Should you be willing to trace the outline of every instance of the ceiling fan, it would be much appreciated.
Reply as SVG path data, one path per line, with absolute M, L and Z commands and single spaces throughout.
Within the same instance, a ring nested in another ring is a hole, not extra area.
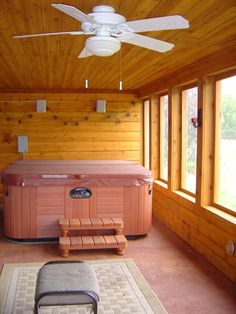
M 18 35 L 13 38 L 20 38 L 55 35 L 95 35 L 86 39 L 85 46 L 79 55 L 79 58 L 85 58 L 93 55 L 98 56 L 110 56 L 120 50 L 121 46 L 121 42 L 127 43 L 153 50 L 159 52 L 165 52 L 171 50 L 174 46 L 173 44 L 146 36 L 138 34 L 140 32 L 189 28 L 189 21 L 178 15 L 152 18 L 130 21 L 126 21 L 125 17 L 116 13 L 113 7 L 105 5 L 100 5 L 93 8 L 93 12 L 87 15 L 75 7 L 63 4 L 52 4 L 53 7 L 72 17 L 81 22 L 81 31 L 76 31 L 56 32 L 26 35 Z

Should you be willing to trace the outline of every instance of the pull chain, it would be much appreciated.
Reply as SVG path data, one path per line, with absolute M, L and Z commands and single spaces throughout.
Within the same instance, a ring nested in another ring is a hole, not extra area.
M 85 48 L 86 50 L 85 65 L 85 88 L 87 89 L 88 88 L 88 84 L 87 69 L 87 48 Z
M 122 91 L 123 89 L 122 74 L 122 69 L 121 56 L 122 58 L 121 54 L 121 50 L 120 48 L 119 55 L 119 90 Z

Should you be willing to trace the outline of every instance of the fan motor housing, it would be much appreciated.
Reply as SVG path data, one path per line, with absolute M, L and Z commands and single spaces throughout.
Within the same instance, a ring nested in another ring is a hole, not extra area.
M 87 14 L 101 24 L 107 24 L 116 25 L 121 24 L 126 22 L 126 21 L 125 17 L 119 14 L 115 13 L 115 11 L 113 7 L 109 6 L 97 6 L 93 8 L 93 13 Z
M 104 5 L 98 5 L 100 6 L 96 6 L 93 8 L 93 12 L 95 13 L 99 12 L 108 13 L 114 13 L 115 11 L 115 10 L 112 6 Z

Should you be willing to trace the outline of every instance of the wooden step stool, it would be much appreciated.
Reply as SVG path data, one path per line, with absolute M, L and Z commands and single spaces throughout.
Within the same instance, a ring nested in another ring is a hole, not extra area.
M 127 245 L 127 241 L 123 233 L 123 223 L 122 219 L 118 218 L 59 218 L 59 224 L 62 236 L 59 239 L 59 247 L 61 251 L 61 255 L 68 258 L 70 250 L 95 249 L 108 249 L 115 248 L 118 255 L 124 255 L 124 250 Z M 71 230 L 78 230 L 76 231 L 85 230 L 114 230 L 116 234 L 114 235 L 103 235 L 81 236 L 72 236 L 68 235 Z

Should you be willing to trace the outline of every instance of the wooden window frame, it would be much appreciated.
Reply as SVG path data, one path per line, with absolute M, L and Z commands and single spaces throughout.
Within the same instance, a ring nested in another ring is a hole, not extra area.
M 164 104 L 162 100 L 162 97 L 167 96 L 168 98 L 168 134 L 169 132 L 169 96 L 168 91 L 164 92 L 163 92 L 157 95 L 158 99 L 158 103 L 157 101 L 158 107 L 158 115 L 159 119 L 158 128 L 158 157 L 159 155 L 158 162 L 158 166 L 157 164 L 158 170 L 158 180 L 168 185 L 169 178 L 168 177 L 168 172 L 167 175 L 167 180 L 162 177 L 163 172 L 164 154 L 164 145 L 163 141 L 164 127 L 164 119 L 163 121 L 164 114 L 164 110 L 163 106 Z M 169 148 L 169 136 L 168 138 L 168 150 Z M 167 166 L 167 170 L 169 173 L 168 168 L 168 164 Z
M 218 126 L 220 122 L 219 109 L 219 103 L 217 100 L 217 93 L 216 82 L 225 78 L 236 75 L 235 69 L 230 71 L 226 71 L 218 75 L 213 75 L 202 78 L 199 82 L 200 86 L 200 94 L 199 96 L 200 100 L 199 105 L 202 110 L 203 122 L 202 127 L 198 129 L 198 160 L 197 201 L 199 205 L 207 208 L 211 207 L 221 211 L 223 213 L 229 214 L 236 217 L 236 211 L 223 206 L 215 202 L 215 196 L 217 192 L 218 169 L 219 159 L 219 143 L 217 138 L 219 137 L 219 130 Z
M 221 122 L 220 118 L 221 110 L 221 89 L 220 91 L 221 80 L 229 78 L 236 75 L 236 71 L 235 70 L 231 71 L 228 71 L 219 75 L 214 76 L 214 95 L 215 109 L 214 113 L 215 125 L 214 131 L 215 129 L 214 136 L 214 168 L 213 185 L 212 206 L 216 207 L 218 209 L 234 216 L 236 216 L 236 210 L 228 208 L 228 207 L 218 203 L 217 200 L 216 201 L 219 191 L 219 183 L 218 185 L 220 175 L 219 174 L 220 169 L 219 171 L 220 141 L 220 136 Z

